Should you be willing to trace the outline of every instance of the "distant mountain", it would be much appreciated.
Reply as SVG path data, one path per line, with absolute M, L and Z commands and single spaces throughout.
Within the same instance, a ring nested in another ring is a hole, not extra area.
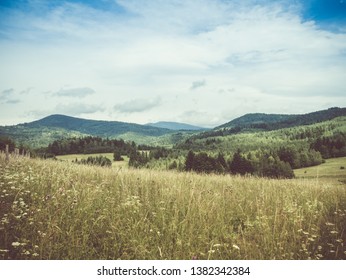
M 201 130 L 208 130 L 205 128 L 196 126 L 184 123 L 174 122 L 168 122 L 163 121 L 159 122 L 153 123 L 148 123 L 145 125 L 159 128 L 163 128 L 177 131 L 182 130 L 196 131 Z
M 134 141 L 140 144 L 160 144 L 170 142 L 171 136 L 177 138 L 176 136 L 173 136 L 174 131 L 168 129 L 130 123 L 113 121 L 104 121 L 90 120 L 62 115 L 51 115 L 42 119 L 28 123 L 20 124 L 12 126 L 0 126 L 0 135 L 4 135 L 10 137 L 18 143 L 24 143 L 34 147 L 45 146 L 54 141 L 62 138 L 90 136 L 94 136 L 114 138 L 121 138 L 125 140 Z
M 346 115 L 346 108 L 341 108 L 336 107 L 323 110 L 306 114 L 294 114 L 290 115 L 286 114 L 271 114 L 257 113 L 247 114 L 215 128 L 215 130 L 224 128 L 228 129 L 237 128 L 235 127 L 244 129 L 249 128 L 268 130 L 271 130 L 289 127 L 312 124 L 329 120 L 333 119 L 333 118 Z
M 25 124 L 24 126 L 36 128 L 39 127 L 53 127 L 76 131 L 81 133 L 100 136 L 105 137 L 111 137 L 131 132 L 149 136 L 159 136 L 172 132 L 167 129 L 159 128 L 155 127 L 123 122 L 113 121 L 107 121 L 91 120 L 73 117 L 62 115 L 51 115 L 40 120 Z
M 52 115 L 36 121 L 12 126 L 0 126 L 0 136 L 5 136 L 9 137 L 18 143 L 22 143 L 34 147 L 39 147 L 46 146 L 55 140 L 63 138 L 90 136 L 97 136 L 105 138 L 119 138 L 129 141 L 134 141 L 138 144 L 157 145 L 165 146 L 196 139 L 236 134 L 244 132 L 269 131 L 297 126 L 313 124 L 333 119 L 340 116 L 346 116 L 346 108 L 332 108 L 307 114 L 294 115 L 272 114 L 256 113 L 248 114 L 217 127 L 212 130 L 207 130 L 202 128 L 181 123 L 167 122 L 161 122 L 144 125 L 114 121 L 89 120 L 62 115 Z M 199 131 L 201 128 L 203 132 Z

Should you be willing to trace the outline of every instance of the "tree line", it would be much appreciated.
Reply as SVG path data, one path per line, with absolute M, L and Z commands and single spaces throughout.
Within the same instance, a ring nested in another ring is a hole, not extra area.
M 226 161 L 224 155 L 220 153 L 215 157 L 211 156 L 204 152 L 199 153 L 195 153 L 191 151 L 188 152 L 185 163 L 185 171 L 191 171 L 207 173 L 227 173 L 244 175 L 249 174 L 265 177 L 278 178 L 293 178 L 294 174 L 291 166 L 289 162 L 285 161 L 277 154 L 272 152 L 270 153 L 264 153 L 258 157 L 251 153 L 243 155 L 239 149 L 228 161 Z
M 293 168 L 298 168 L 312 166 L 321 164 L 323 160 L 321 155 L 318 151 L 312 150 L 305 151 L 307 150 L 298 151 L 294 146 L 288 147 L 283 146 L 276 150 L 269 150 L 265 151 L 259 150 L 246 153 L 242 153 L 240 149 L 236 152 L 227 161 L 222 153 L 220 153 L 216 156 L 209 155 L 205 152 L 195 153 L 190 150 L 187 155 L 185 163 L 185 170 L 206 173 L 223 173 L 240 174 L 242 175 L 249 174 L 266 177 L 279 178 L 294 178 Z
M 105 153 L 111 153 L 116 151 L 120 154 L 124 155 L 128 155 L 136 148 L 136 144 L 133 142 L 126 142 L 121 139 L 105 139 L 100 137 L 88 136 L 89 137 L 61 139 L 56 140 L 40 151 L 56 155 L 77 154 L 82 154 Z

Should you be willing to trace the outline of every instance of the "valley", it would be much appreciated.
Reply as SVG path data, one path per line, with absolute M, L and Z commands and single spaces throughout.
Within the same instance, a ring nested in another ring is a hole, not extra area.
M 291 125 L 296 116 L 291 118 L 288 127 L 283 127 L 282 116 L 270 116 L 270 125 L 253 124 L 258 115 L 245 116 L 236 126 L 200 131 L 172 130 L 152 127 L 140 136 L 154 141 L 137 142 L 115 137 L 113 128 L 119 124 L 83 120 L 56 115 L 34 123 L 0 128 L 0 259 L 62 259 L 183 260 L 197 259 L 206 260 L 218 259 L 261 260 L 315 260 L 346 259 L 345 243 L 346 237 L 346 117 L 343 110 L 335 108 L 303 116 L 310 123 Z M 7 144 L 10 154 L 7 160 L 5 150 Z M 271 125 L 280 127 L 279 129 L 268 129 Z M 120 133 L 140 133 L 127 130 Z M 100 135 L 89 135 L 92 130 Z M 316 116 L 315 122 L 311 122 L 311 116 Z M 134 125 L 135 129 L 148 129 Z

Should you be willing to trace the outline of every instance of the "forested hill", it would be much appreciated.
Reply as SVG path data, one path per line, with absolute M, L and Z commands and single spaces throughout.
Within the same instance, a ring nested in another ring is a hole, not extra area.
M 103 137 L 111 137 L 117 135 L 123 134 L 129 132 L 138 133 L 143 135 L 154 136 L 160 136 L 171 132 L 167 129 L 130 123 L 114 121 L 106 121 L 90 120 L 78 118 L 62 115 L 52 115 L 47 117 L 40 120 L 25 124 L 25 126 L 30 127 L 36 128 L 41 126 L 62 128 L 64 129 L 76 131 L 86 134 L 102 136 Z
M 346 115 L 346 108 L 339 108 L 335 107 L 330 109 L 310 113 L 304 114 L 296 114 L 292 115 L 284 114 L 271 114 L 257 113 L 247 114 L 215 128 L 216 130 L 224 128 L 228 129 L 237 127 L 252 128 L 266 129 L 271 130 L 289 127 L 312 124 L 325 121 L 330 120 L 337 117 Z
M 130 141 L 134 141 L 139 144 L 144 144 L 159 145 L 169 143 L 174 139 L 177 138 L 172 130 L 137 124 L 114 121 L 106 121 L 90 120 L 61 115 L 52 115 L 33 122 L 9 126 L 0 126 L 0 136 L 9 137 L 18 144 L 22 143 L 34 148 L 46 146 L 56 140 L 64 138 L 78 137 L 95 136 L 106 138 L 112 138 L 122 139 Z
M 333 107 L 328 109 L 305 114 L 297 114 L 293 115 L 256 113 L 247 114 L 217 127 L 210 131 L 202 132 L 200 134 L 191 136 L 194 139 L 201 139 L 211 137 L 231 135 L 243 132 L 248 132 L 271 131 L 280 129 L 313 124 L 331 120 L 337 117 L 346 116 L 346 108 Z

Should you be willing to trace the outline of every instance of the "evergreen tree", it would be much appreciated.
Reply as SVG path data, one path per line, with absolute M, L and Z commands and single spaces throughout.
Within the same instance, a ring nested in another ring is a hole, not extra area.
M 185 165 L 185 169 L 186 171 L 190 171 L 193 170 L 194 166 L 194 161 L 195 155 L 193 151 L 192 153 L 191 149 L 188 153 L 187 157 L 186 158 Z
M 253 174 L 252 173 L 254 172 L 254 168 L 249 160 L 245 159 L 241 154 L 240 150 L 239 150 L 233 155 L 233 159 L 231 163 L 230 164 L 230 169 L 231 173 L 235 174 L 239 174 L 244 175 L 247 173 Z

